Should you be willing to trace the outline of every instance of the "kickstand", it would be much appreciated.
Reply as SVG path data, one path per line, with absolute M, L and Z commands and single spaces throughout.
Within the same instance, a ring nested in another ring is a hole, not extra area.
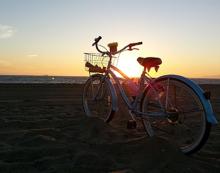
M 149 121 L 144 121 L 143 119 L 143 123 L 147 132 L 150 137 L 153 137 L 154 136 L 154 132 Z
M 128 111 L 133 121 L 136 121 L 135 117 L 130 109 L 129 111 Z

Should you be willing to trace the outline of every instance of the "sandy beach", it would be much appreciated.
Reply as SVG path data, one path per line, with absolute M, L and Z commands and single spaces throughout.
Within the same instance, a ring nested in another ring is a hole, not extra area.
M 98 119 L 86 117 L 82 107 L 82 84 L 0 84 L 0 172 L 5 173 L 12 172 L 10 173 L 18 172 L 22 173 L 31 172 L 51 173 L 60 172 L 70 173 L 81 172 L 89 173 L 93 172 L 97 173 L 101 172 L 122 173 L 137 173 L 145 172 L 149 173 L 190 172 L 220 172 L 220 129 L 219 125 L 213 127 L 207 144 L 198 152 L 191 156 L 186 156 L 179 151 L 176 147 L 161 139 L 154 137 L 152 138 L 144 137 L 141 131 L 126 129 L 128 116 L 126 111 L 121 105 L 120 109 L 112 123 L 107 124 Z M 211 102 L 218 121 L 220 121 L 220 85 L 201 85 L 202 89 L 211 91 Z

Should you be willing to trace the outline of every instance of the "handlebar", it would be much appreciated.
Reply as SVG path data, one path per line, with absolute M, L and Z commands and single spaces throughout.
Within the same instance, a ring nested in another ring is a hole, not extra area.
M 130 43 L 129 46 L 131 47 L 143 44 L 143 42 L 139 42 L 135 43 Z
M 91 45 L 93 46 L 97 44 L 102 38 L 101 36 L 98 37 L 94 39 L 95 42 Z
M 122 52 L 122 51 L 126 50 L 126 49 L 130 51 L 134 49 L 133 47 L 132 49 L 132 47 L 143 44 L 142 42 L 138 42 L 134 43 L 131 43 L 125 46 L 125 47 L 118 51 L 113 54 L 117 54 Z M 107 51 L 105 52 L 101 51 L 98 46 L 98 42 L 103 38 L 100 36 L 94 39 L 94 44 L 93 42 L 92 46 L 96 46 L 97 51 L 103 54 L 103 55 L 108 54 L 109 54 L 111 53 Z
M 143 44 L 142 42 L 138 42 L 136 43 L 131 43 L 128 45 L 126 46 L 130 47 L 127 49 L 130 50 L 130 51 L 134 49 L 135 49 L 139 50 L 137 48 L 133 48 L 131 47 Z

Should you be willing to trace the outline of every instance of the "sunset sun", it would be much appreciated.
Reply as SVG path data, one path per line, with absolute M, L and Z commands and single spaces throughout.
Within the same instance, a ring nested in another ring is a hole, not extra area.
M 138 56 L 137 55 L 133 56 L 129 55 L 129 53 L 132 54 L 129 52 L 127 53 L 125 53 L 120 56 L 118 60 L 117 67 L 118 68 L 124 73 L 130 77 L 136 77 L 140 76 L 141 72 L 142 72 L 143 68 L 137 61 Z
M 148 172 L 220 172 L 220 20 L 220 0 L 88 0 L 0 0 L 0 173 L 53 172 L 79 172 L 83 173 L 96 172 L 120 173 L 131 172 L 135 173 Z

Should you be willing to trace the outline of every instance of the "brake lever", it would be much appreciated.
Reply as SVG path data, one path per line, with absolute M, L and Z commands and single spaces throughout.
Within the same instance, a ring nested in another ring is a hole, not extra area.
M 126 49 L 130 51 L 135 50 L 140 50 L 137 48 L 128 47 L 130 48 Z
M 138 48 L 134 48 L 131 50 L 140 50 Z

